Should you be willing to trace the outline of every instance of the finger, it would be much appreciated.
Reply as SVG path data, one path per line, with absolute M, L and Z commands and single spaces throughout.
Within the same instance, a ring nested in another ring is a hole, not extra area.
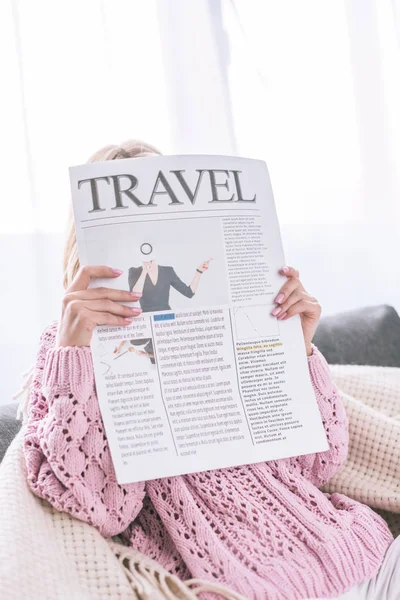
M 92 301 L 74 300 L 67 303 L 63 308 L 63 313 L 74 320 L 82 320 L 93 319 L 93 314 L 109 312 L 115 315 L 130 319 L 136 317 L 142 313 L 142 309 L 138 307 L 131 308 L 121 304 L 107 300 Z M 99 310 L 93 310 L 96 305 Z M 115 351 L 119 351 L 117 347 Z
M 297 314 L 301 314 L 305 313 L 309 316 L 318 319 L 321 313 L 321 307 L 318 302 L 314 302 L 310 300 L 303 299 L 299 301 L 293 305 L 286 311 L 278 316 L 276 320 L 286 320 L 291 317 Z
M 64 303 L 67 304 L 71 301 L 80 300 L 91 301 L 89 300 L 108 299 L 117 302 L 134 302 L 139 300 L 142 295 L 141 293 L 102 287 L 94 288 L 81 291 L 69 292 L 64 296 Z
M 116 278 L 120 276 L 123 271 L 105 266 L 81 266 L 71 285 L 68 288 L 67 292 L 74 291 L 83 290 L 87 289 L 89 285 L 92 278 Z
M 88 310 L 85 306 L 82 306 L 82 302 L 77 301 L 70 304 L 67 310 L 70 312 L 71 322 L 76 326 L 83 327 L 89 331 L 94 329 L 98 325 L 104 325 L 125 326 L 133 322 L 134 316 L 126 317 L 119 316 L 104 312 L 97 312 Z
M 299 301 L 306 298 L 306 293 L 297 287 L 287 298 L 286 300 L 274 308 L 271 313 L 274 316 L 282 315 L 285 312 L 293 305 Z
M 134 317 L 123 317 L 119 316 L 106 312 L 101 312 L 87 311 L 88 315 L 88 320 L 90 320 L 94 325 L 99 326 L 107 325 L 114 326 L 127 326 L 132 323 Z
M 291 267 L 287 266 L 285 266 L 279 270 L 280 273 L 288 277 L 299 277 L 299 272 L 295 269 Z
M 275 299 L 275 303 L 282 304 L 296 289 L 300 289 L 304 291 L 301 283 L 299 279 L 295 278 L 289 278 L 286 282 L 281 288 L 278 294 Z
M 89 310 L 96 312 L 108 312 L 112 314 L 125 317 L 129 317 L 136 316 L 142 313 L 142 309 L 139 307 L 129 307 L 125 305 L 106 299 L 99 300 L 83 301 L 83 306 Z

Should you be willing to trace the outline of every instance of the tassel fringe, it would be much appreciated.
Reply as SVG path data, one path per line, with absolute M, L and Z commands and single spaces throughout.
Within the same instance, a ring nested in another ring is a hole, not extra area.
M 200 593 L 212 593 L 218 595 L 225 600 L 248 600 L 243 596 L 233 591 L 223 585 L 200 579 L 191 579 L 183 582 L 176 576 L 170 573 L 153 560 L 136 551 L 111 541 L 110 546 L 125 573 L 136 596 L 136 600 L 199 600 Z

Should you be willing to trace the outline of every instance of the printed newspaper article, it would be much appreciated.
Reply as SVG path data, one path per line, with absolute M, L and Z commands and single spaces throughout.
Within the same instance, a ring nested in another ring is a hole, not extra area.
M 328 445 L 310 380 L 299 316 L 281 322 L 271 315 L 273 301 L 285 279 L 278 271 L 285 263 L 276 212 L 267 167 L 263 161 L 222 156 L 162 156 L 91 163 L 69 169 L 80 260 L 82 264 L 107 265 L 124 271 L 117 280 L 95 280 L 92 284 L 141 292 L 142 314 L 126 327 L 97 327 L 91 344 L 98 398 L 119 484 L 282 458 L 326 450 Z

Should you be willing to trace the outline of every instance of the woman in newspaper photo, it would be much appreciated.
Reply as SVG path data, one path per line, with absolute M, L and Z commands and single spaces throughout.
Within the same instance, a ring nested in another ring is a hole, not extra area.
M 266 462 L 124 485 L 117 483 L 96 394 L 90 345 L 93 330 L 98 325 L 127 326 L 142 310 L 120 304 L 140 300 L 140 292 L 106 288 L 90 289 L 91 278 L 119 279 L 121 272 L 108 266 L 79 266 L 74 227 L 72 218 L 65 253 L 65 294 L 60 321 L 50 326 L 42 335 L 29 401 L 27 421 L 24 431 L 24 453 L 30 490 L 54 507 L 92 525 L 105 537 L 120 535 L 124 542 L 156 561 L 180 579 L 197 578 L 226 586 L 249 600 L 292 600 L 324 598 L 396 600 L 400 597 L 400 537 L 395 541 L 385 521 L 369 507 L 340 493 L 326 494 L 319 489 L 344 465 L 348 450 L 348 423 L 345 410 L 326 361 L 312 341 L 321 312 L 318 301 L 306 292 L 294 267 L 283 267 L 281 271 L 286 280 L 275 300 L 274 316 L 281 321 L 300 315 L 308 361 L 309 374 L 327 435 L 329 449 L 322 452 Z M 159 153 L 153 146 L 131 140 L 120 146 L 107 146 L 92 156 L 90 162 L 149 156 Z
M 209 265 L 212 258 L 204 261 L 196 268 L 190 285 L 185 284 L 178 276 L 173 267 L 160 265 L 156 262 L 153 246 L 146 242 L 140 245 L 140 250 L 143 256 L 143 261 L 142 266 L 130 268 L 128 275 L 129 291 L 141 294 L 139 302 L 143 312 L 151 312 L 171 310 L 169 297 L 171 287 L 187 298 L 192 298 L 195 294 L 199 284 L 201 276 L 209 269 Z

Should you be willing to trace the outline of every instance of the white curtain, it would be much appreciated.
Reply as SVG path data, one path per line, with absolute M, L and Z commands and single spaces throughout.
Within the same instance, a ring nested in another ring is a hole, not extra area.
M 0 365 L 0 403 L 8 403 L 19 385 L 19 374 L 28 368 L 34 360 L 40 333 L 48 323 L 58 318 L 62 291 L 62 250 L 69 195 L 68 166 L 85 162 L 90 155 L 105 144 L 116 143 L 131 137 L 148 139 L 167 153 L 172 151 L 170 127 L 157 5 L 156 0 L 56 0 L 0 0 L 0 133 L 1 210 L 0 215 Z
M 398 0 L 207 0 L 59 0 L 1 0 L 0 5 L 0 73 L 3 84 L 0 99 L 0 164 L 1 178 L 0 257 L 1 267 L 0 326 L 1 390 L 0 403 L 6 403 L 18 385 L 18 374 L 32 363 L 41 329 L 58 316 L 61 294 L 61 256 L 67 205 L 69 201 L 68 166 L 84 162 L 99 147 L 131 137 L 143 138 L 166 152 L 224 153 L 263 158 L 268 163 L 280 219 L 288 263 L 299 267 L 307 288 L 322 301 L 326 314 L 381 302 L 400 308 L 399 242 L 400 190 L 399 55 L 400 9 Z
M 179 0 L 168 4 L 160 0 L 164 39 L 168 51 L 166 69 L 170 102 L 177 110 L 174 130 L 175 140 L 181 151 L 218 151 L 265 159 L 268 164 L 281 223 L 287 262 L 299 268 L 307 288 L 322 301 L 325 314 L 381 303 L 391 304 L 400 310 L 400 272 L 398 268 L 400 200 L 400 66 L 398 37 L 400 12 L 397 0 L 279 0 L 195 0 L 190 3 Z
M 269 167 L 282 227 L 288 262 L 298 266 L 309 289 L 320 298 L 326 313 L 379 303 L 388 303 L 400 308 L 400 271 L 398 267 L 400 200 L 399 176 L 400 172 L 400 65 L 394 6 L 390 0 L 280 1 L 233 0 L 223 3 L 225 28 L 229 32 L 231 53 L 229 69 L 237 149 L 240 154 L 265 157 Z

